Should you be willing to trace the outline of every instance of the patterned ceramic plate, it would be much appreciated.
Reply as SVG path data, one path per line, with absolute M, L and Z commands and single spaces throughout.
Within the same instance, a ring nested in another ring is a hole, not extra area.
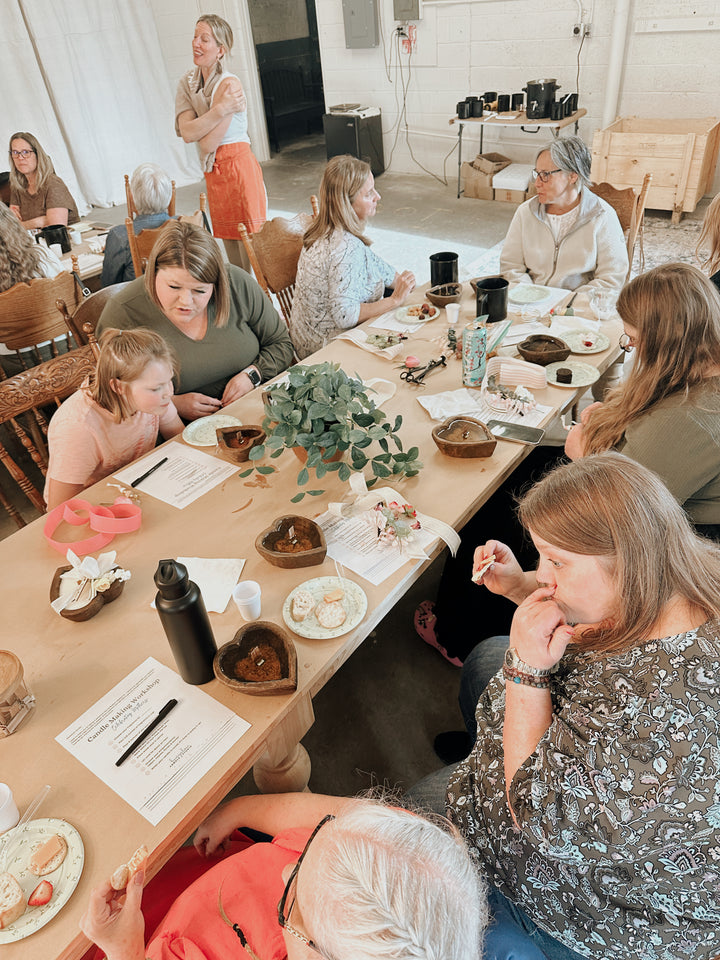
M 541 285 L 522 283 L 510 289 L 508 296 L 510 301 L 517 304 L 528 304 L 537 303 L 548 298 L 552 292 L 549 288 Z
M 409 311 L 419 308 L 417 304 L 398 308 L 395 312 L 395 316 L 398 321 L 409 324 L 421 324 L 433 320 L 440 315 L 440 309 L 429 304 L 431 311 L 429 314 L 420 316 L 409 313 Z
M 299 585 L 292 590 L 284 602 L 282 611 L 284 620 L 288 627 L 300 636 L 311 639 L 326 639 L 339 637 L 352 630 L 363 620 L 367 609 L 367 597 L 363 589 L 356 583 L 346 577 L 341 580 L 336 576 L 314 578 Z M 340 587 L 346 591 L 342 601 L 347 614 L 345 622 L 339 627 L 332 629 L 322 627 L 316 618 L 314 612 L 309 615 L 302 621 L 295 621 L 291 615 L 292 600 L 299 590 L 308 591 L 318 604 L 325 594 Z
M 46 905 L 39 907 L 27 907 L 23 915 L 5 929 L 0 930 L 0 944 L 21 940 L 35 932 L 47 923 L 61 910 L 75 889 L 81 876 L 84 862 L 84 846 L 78 831 L 66 821 L 54 818 L 30 820 L 18 830 L 11 830 L 0 836 L 0 864 L 18 880 L 27 898 L 44 878 L 53 885 L 53 895 Z M 67 841 L 68 851 L 63 863 L 55 871 L 41 878 L 29 873 L 28 864 L 34 850 L 55 834 L 61 835 Z
M 185 442 L 194 446 L 215 446 L 217 442 L 216 429 L 223 427 L 240 426 L 241 422 L 238 418 L 225 414 L 214 414 L 196 420 L 187 425 L 183 431 L 182 437 Z
M 552 363 L 545 367 L 548 385 L 568 388 L 573 389 L 580 387 L 586 387 L 596 382 L 599 378 L 600 374 L 597 368 L 590 364 L 584 363 L 579 361 L 565 360 L 565 361 Z M 566 368 L 572 370 L 572 379 L 570 383 L 561 383 L 557 381 L 557 371 L 561 368 Z
M 591 331 L 575 330 L 562 334 L 562 337 L 571 349 L 572 354 L 593 354 L 605 351 L 610 345 L 610 340 L 604 333 Z M 586 346 L 584 341 L 588 338 L 593 341 L 592 346 Z

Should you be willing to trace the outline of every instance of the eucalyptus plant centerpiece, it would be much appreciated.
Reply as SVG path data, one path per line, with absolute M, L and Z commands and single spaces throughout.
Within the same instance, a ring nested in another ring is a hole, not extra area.
M 336 363 L 325 362 L 321 364 L 292 366 L 283 381 L 268 388 L 265 393 L 266 415 L 262 425 L 268 440 L 250 450 L 250 460 L 257 461 L 269 453 L 271 458 L 277 457 L 286 449 L 294 449 L 306 462 L 298 473 L 297 482 L 300 487 L 307 485 L 313 470 L 318 480 L 333 472 L 343 481 L 347 481 L 353 472 L 363 472 L 369 465 L 372 475 L 367 481 L 369 487 L 381 479 L 417 476 L 422 466 L 417 446 L 405 451 L 398 433 L 403 422 L 399 414 L 391 424 L 384 412 L 375 405 L 372 396 L 360 379 L 348 376 Z M 291 499 L 296 503 L 307 494 L 318 495 L 324 491 L 307 489 Z M 379 451 L 373 454 L 369 449 L 374 443 Z

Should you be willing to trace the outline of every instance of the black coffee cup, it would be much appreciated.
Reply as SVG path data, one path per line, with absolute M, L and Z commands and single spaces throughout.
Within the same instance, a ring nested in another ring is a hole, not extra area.
M 72 248 L 69 233 L 65 225 L 50 225 L 41 229 L 39 235 L 46 241 L 48 248 L 55 244 L 60 244 L 63 255 L 70 252 Z
M 554 102 L 550 104 L 550 116 L 552 120 L 559 120 L 563 119 L 564 115 L 564 106 L 562 102 Z
M 467 119 L 470 115 L 470 106 L 466 100 L 464 100 L 457 103 L 456 107 L 457 115 L 459 119 Z
M 502 94 L 498 96 L 497 101 L 498 104 L 497 109 L 499 113 L 508 112 L 510 108 L 510 96 Z
M 450 283 L 456 283 L 458 280 L 458 254 L 453 252 L 440 252 L 430 256 L 430 274 L 431 286 L 435 286 Z
M 509 282 L 501 276 L 493 276 L 480 279 L 476 283 L 476 301 L 477 317 L 487 315 L 487 322 L 492 323 L 504 320 L 507 315 L 508 294 Z
M 520 93 L 513 93 L 511 96 L 511 110 L 522 110 L 524 101 L 524 95 L 521 91 Z

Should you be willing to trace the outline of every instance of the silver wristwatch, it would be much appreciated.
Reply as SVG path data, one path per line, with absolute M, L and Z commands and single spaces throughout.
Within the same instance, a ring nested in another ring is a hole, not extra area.
M 556 670 L 554 666 L 547 669 L 542 669 L 536 668 L 528 664 L 520 658 L 515 648 L 510 647 L 505 653 L 504 664 L 507 668 L 535 677 L 547 677 Z
M 246 374 L 250 380 L 254 388 L 258 387 L 262 383 L 262 378 L 257 370 L 253 367 L 249 367 L 241 371 Z

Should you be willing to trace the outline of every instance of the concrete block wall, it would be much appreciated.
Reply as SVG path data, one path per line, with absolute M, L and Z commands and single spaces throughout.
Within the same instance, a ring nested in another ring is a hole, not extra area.
M 439 176 L 444 168 L 450 182 L 456 174 L 456 153 L 448 157 L 457 141 L 457 126 L 448 126 L 458 100 L 490 89 L 506 93 L 519 92 L 529 79 L 556 77 L 562 93 L 575 92 L 579 57 L 580 105 L 588 111 L 578 131 L 590 143 L 603 118 L 615 3 L 582 0 L 583 19 L 592 21 L 591 33 L 582 46 L 571 30 L 579 18 L 577 0 L 479 0 L 425 0 L 422 19 L 417 26 L 417 51 L 410 57 L 398 53 L 391 0 L 378 0 L 381 36 L 384 42 L 369 50 L 348 50 L 345 46 L 341 0 L 316 0 L 326 105 L 357 101 L 382 108 L 386 165 L 391 157 L 395 172 L 421 172 L 413 158 Z M 718 79 L 717 58 L 720 23 L 716 0 L 701 0 L 690 9 L 671 0 L 632 0 L 617 114 L 656 117 L 702 117 L 720 114 L 717 104 Z M 485 128 L 484 150 L 496 150 L 518 161 L 530 162 L 545 139 L 544 134 Z M 635 32 L 639 20 L 663 21 L 684 16 L 697 17 L 698 30 L 667 30 L 651 33 Z M 472 157 L 479 144 L 467 126 L 463 157 Z M 715 15 L 717 28 L 702 25 Z M 720 178 L 716 174 L 715 190 L 720 189 Z

